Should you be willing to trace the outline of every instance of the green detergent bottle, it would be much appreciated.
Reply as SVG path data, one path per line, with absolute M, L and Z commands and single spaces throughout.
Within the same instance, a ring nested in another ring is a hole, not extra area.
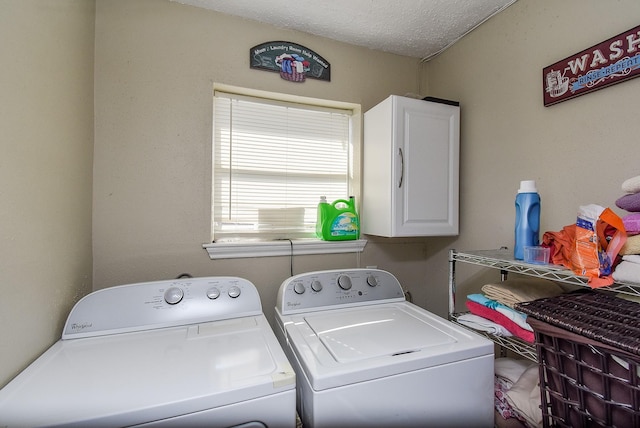
M 328 241 L 351 240 L 355 240 L 359 238 L 359 221 L 355 205 L 355 198 L 351 195 L 348 201 L 343 199 L 337 200 L 330 204 L 326 201 L 326 197 L 322 196 L 319 205 L 318 203 L 316 230 L 316 236 L 321 239 Z

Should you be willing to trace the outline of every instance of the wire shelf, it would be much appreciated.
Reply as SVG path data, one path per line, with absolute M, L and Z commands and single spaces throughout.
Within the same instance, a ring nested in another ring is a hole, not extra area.
M 461 261 L 467 263 L 498 269 L 502 271 L 512 272 L 580 286 L 589 287 L 587 277 L 579 276 L 562 266 L 554 265 L 539 265 L 527 263 L 513 259 L 512 251 L 507 249 L 501 249 L 497 250 L 483 250 L 459 252 L 452 249 L 450 253 L 451 261 Z M 640 284 L 622 283 L 617 282 L 610 286 L 601 288 L 601 290 L 611 291 L 636 296 L 640 296 Z
M 449 320 L 477 334 L 484 336 L 495 343 L 502 347 L 510 350 L 528 359 L 533 362 L 537 362 L 537 354 L 534 345 L 526 342 L 516 337 L 512 336 L 509 337 L 493 335 L 489 333 L 476 330 L 459 323 L 457 318 L 465 313 L 454 313 L 449 315 Z
M 534 345 L 515 337 L 497 336 L 470 328 L 458 322 L 458 317 L 464 313 L 455 313 L 455 294 L 456 290 L 455 277 L 455 262 L 461 262 L 500 270 L 504 280 L 508 272 L 521 274 L 573 285 L 590 288 L 588 284 L 588 278 L 574 274 L 572 271 L 562 266 L 548 264 L 544 265 L 532 264 L 514 259 L 512 250 L 502 248 L 497 250 L 458 251 L 450 249 L 449 260 L 449 319 L 465 328 L 486 337 L 503 348 L 510 350 L 534 362 L 538 361 L 536 349 Z M 610 286 L 598 288 L 600 290 L 636 296 L 640 296 L 640 284 L 624 283 L 617 282 Z

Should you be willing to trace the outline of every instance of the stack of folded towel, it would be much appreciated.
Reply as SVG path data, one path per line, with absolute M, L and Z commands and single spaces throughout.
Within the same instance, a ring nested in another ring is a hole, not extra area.
M 466 306 L 472 314 L 491 321 L 501 326 L 511 334 L 530 343 L 534 343 L 535 339 L 534 334 L 532 329 L 526 321 L 526 315 L 494 300 L 488 299 L 482 294 L 471 294 L 467 296 Z
M 628 214 L 621 217 L 627 233 L 627 238 L 626 242 L 619 253 L 622 257 L 622 262 L 617 265 L 612 275 L 614 280 L 619 282 L 640 283 L 640 265 L 640 257 L 629 257 L 631 256 L 640 255 L 640 176 L 636 176 L 623 182 L 621 187 L 625 195 L 616 200 L 616 206 L 628 212 Z
M 482 293 L 468 294 L 466 304 L 470 313 L 459 317 L 458 322 L 481 331 L 487 331 L 498 336 L 514 336 L 533 344 L 535 337 L 532 329 L 526 321 L 527 316 L 523 313 L 514 309 L 515 303 L 534 300 L 539 298 L 556 296 L 563 293 L 563 289 L 554 282 L 539 278 L 516 278 L 500 282 L 485 284 L 482 288 Z
M 501 282 L 485 284 L 482 288 L 483 293 L 489 298 L 500 302 L 507 306 L 514 308 L 517 303 L 535 300 L 540 298 L 557 296 L 564 292 L 562 288 L 554 282 L 546 279 L 530 277 L 509 279 Z

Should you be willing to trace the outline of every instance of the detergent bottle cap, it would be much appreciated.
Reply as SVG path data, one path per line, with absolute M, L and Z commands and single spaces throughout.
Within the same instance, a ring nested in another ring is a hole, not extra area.
M 520 182 L 520 187 L 518 191 L 518 193 L 536 193 L 537 191 L 535 180 L 524 180 Z

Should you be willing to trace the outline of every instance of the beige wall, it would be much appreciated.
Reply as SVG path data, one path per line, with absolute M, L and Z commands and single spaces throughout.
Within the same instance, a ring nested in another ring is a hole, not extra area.
M 316 269 L 375 265 L 393 272 L 412 293 L 417 304 L 442 315 L 446 314 L 447 249 L 472 249 L 513 245 L 513 201 L 520 179 L 537 179 L 543 202 L 542 230 L 556 230 L 574 221 L 577 206 L 590 202 L 612 207 L 624 179 L 638 174 L 635 136 L 640 125 L 636 117 L 640 78 L 550 107 L 542 107 L 542 68 L 638 24 L 640 5 L 634 0 L 613 3 L 593 0 L 521 0 L 471 33 L 439 57 L 420 67 L 414 59 L 381 53 L 161 0 L 96 0 L 94 45 L 94 2 L 86 0 L 0 0 L 0 52 L 6 60 L 1 68 L 3 149 L 0 165 L 1 290 L 0 317 L 7 327 L 0 338 L 0 386 L 57 339 L 72 303 L 91 289 L 91 265 L 93 241 L 93 288 L 172 277 L 185 271 L 197 275 L 240 275 L 259 285 L 265 311 L 271 317 L 277 287 L 290 273 L 290 260 L 284 257 L 212 262 L 200 245 L 209 239 L 211 91 L 213 81 L 265 90 L 360 103 L 365 111 L 387 95 L 414 92 L 462 101 L 461 230 L 460 238 L 371 239 L 362 255 L 308 256 L 293 259 L 294 274 Z M 292 84 L 274 74 L 249 69 L 248 48 L 268 40 L 290 40 L 315 50 L 332 63 L 332 81 Z M 461 271 L 462 293 L 477 286 L 479 274 Z M 95 77 L 95 121 L 92 93 Z M 93 210 L 91 205 L 93 165 Z
M 396 239 L 372 238 L 361 256 L 302 256 L 293 260 L 294 273 L 318 269 L 374 265 L 392 271 L 412 294 L 416 303 L 443 316 L 447 307 L 447 253 L 450 248 L 472 249 L 512 246 L 515 192 L 521 179 L 537 179 L 543 202 L 542 230 L 556 230 L 573 221 L 579 204 L 613 205 L 622 181 L 634 173 L 632 156 L 610 157 L 608 147 L 628 148 L 634 125 L 632 108 L 640 78 L 548 108 L 542 107 L 541 68 L 636 25 L 639 5 L 630 0 L 617 3 L 613 9 L 595 0 L 586 4 L 579 0 L 561 2 L 522 0 L 487 22 L 431 62 L 419 66 L 414 59 L 381 53 L 166 1 L 97 1 L 96 33 L 96 159 L 94 175 L 94 289 L 129 282 L 173 277 L 182 272 L 203 275 L 229 274 L 247 277 L 259 287 L 265 311 L 270 319 L 278 285 L 290 274 L 288 258 L 243 259 L 211 262 L 199 245 L 209 239 L 211 87 L 212 81 L 272 91 L 361 103 L 364 111 L 388 95 L 414 92 L 462 101 L 461 234 L 459 238 Z M 248 48 L 268 40 L 290 40 L 315 50 L 332 63 L 332 81 L 291 84 L 270 73 L 249 69 Z M 602 173 L 603 159 L 616 159 L 616 167 Z
M 98 0 L 96 19 L 96 55 L 95 78 L 96 119 L 94 180 L 94 289 L 126 283 L 172 278 L 185 271 L 195 276 L 216 275 L 237 275 L 251 280 L 259 288 L 265 313 L 271 321 L 278 286 L 291 274 L 289 257 L 261 258 L 211 261 L 202 247 L 210 238 L 212 83 L 216 82 L 270 91 L 360 103 L 365 110 L 389 95 L 418 91 L 418 60 L 378 52 L 167 1 L 145 0 Z M 423 282 L 425 245 L 424 239 L 401 244 L 384 241 L 378 244 L 370 242 L 363 255 L 309 256 L 293 258 L 293 274 L 312 270 L 374 265 L 394 271 L 403 281 Z M 280 79 L 279 74 L 249 69 L 249 51 L 252 46 L 271 40 L 292 41 L 314 50 L 331 63 L 331 82 L 308 79 L 303 83 L 293 83 Z
M 535 179 L 542 199 L 541 231 L 559 231 L 563 226 L 574 223 L 578 206 L 591 203 L 613 208 L 619 215 L 625 212 L 615 207 L 615 200 L 622 195 L 621 185 L 624 180 L 640 174 L 638 150 L 640 79 L 632 80 L 549 107 L 543 107 L 542 68 L 548 66 L 638 25 L 640 16 L 640 2 L 633 0 L 606 2 L 595 0 L 520 0 L 506 10 L 481 26 L 444 53 L 428 63 L 428 86 L 433 95 L 460 99 L 462 108 L 461 151 L 461 234 L 454 246 L 460 249 L 498 248 L 503 245 L 513 248 L 514 200 L 520 180 Z M 444 248 L 432 254 L 428 261 L 430 268 L 440 267 L 447 256 Z M 462 291 L 478 282 L 478 277 L 466 281 L 461 272 Z
M 0 305 L 0 387 L 4 384 L 60 337 L 63 324 L 73 303 L 92 289 L 91 226 L 93 128 L 93 72 L 94 2 L 81 0 L 58 0 L 51 2 L 32 0 L 0 0 L 0 7 L 0 93 L 2 97 L 0 104 Z

